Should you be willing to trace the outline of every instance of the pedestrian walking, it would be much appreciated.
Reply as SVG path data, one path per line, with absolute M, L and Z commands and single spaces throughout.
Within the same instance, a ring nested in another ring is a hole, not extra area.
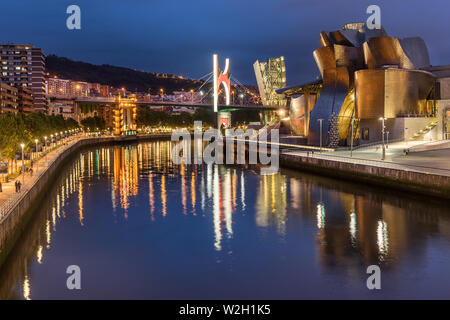
M 2 192 L 2 182 L 0 180 L 0 192 Z
M 18 181 L 18 192 L 20 192 L 21 188 L 21 183 L 22 182 Z
M 15 191 L 17 194 L 18 190 L 18 182 L 16 179 L 15 184 Z

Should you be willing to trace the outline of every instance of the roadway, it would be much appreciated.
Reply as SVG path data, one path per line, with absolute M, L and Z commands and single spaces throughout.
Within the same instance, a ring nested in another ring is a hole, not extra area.
M 124 102 L 132 103 L 142 105 L 152 106 L 159 107 L 182 107 L 201 108 L 205 108 L 212 109 L 214 105 L 210 104 L 181 102 L 171 101 L 131 101 L 124 98 Z M 242 109 L 249 110 L 277 110 L 281 108 L 277 106 L 250 105 L 218 105 L 219 111 L 230 111 Z M 83 103 L 95 103 L 100 104 L 117 103 L 117 99 L 113 98 L 96 97 L 88 98 L 82 98 L 54 97 L 53 99 L 60 100 L 73 101 Z

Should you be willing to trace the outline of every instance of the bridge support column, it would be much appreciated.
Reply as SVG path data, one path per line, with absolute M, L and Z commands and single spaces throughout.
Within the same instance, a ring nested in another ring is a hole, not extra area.
M 223 123 L 226 127 L 229 127 L 231 124 L 231 112 L 218 112 L 217 115 L 217 119 L 218 129 L 220 129 Z

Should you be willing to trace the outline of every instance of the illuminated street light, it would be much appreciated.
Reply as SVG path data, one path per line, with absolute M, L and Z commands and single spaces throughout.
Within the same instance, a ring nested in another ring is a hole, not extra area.
M 353 141 L 354 137 L 353 139 L 354 133 L 354 124 L 355 118 L 352 117 L 351 120 L 351 144 L 350 151 L 351 151 L 350 155 L 352 158 L 353 146 Z
M 47 163 L 47 151 L 46 153 L 47 149 L 47 136 L 44 137 L 45 144 L 43 152 L 45 153 L 45 160 Z
M 37 174 L 39 169 L 38 166 L 38 159 L 39 161 L 38 156 L 38 139 L 35 139 L 36 151 L 36 172 Z
M 24 148 L 25 144 L 23 143 L 20 144 L 22 151 L 22 183 L 24 186 L 24 175 L 25 171 L 24 160 Z
M 317 120 L 320 122 L 320 151 L 322 151 L 322 132 L 323 120 L 325 120 L 321 118 Z
M 385 122 L 386 118 L 382 117 L 380 117 L 379 120 L 382 121 L 382 160 L 385 160 L 386 150 L 384 137 L 385 135 Z

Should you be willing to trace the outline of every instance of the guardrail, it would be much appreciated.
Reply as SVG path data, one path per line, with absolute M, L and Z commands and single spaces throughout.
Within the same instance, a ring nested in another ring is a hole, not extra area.
M 42 169 L 36 173 L 35 178 L 32 180 L 25 181 L 25 182 L 21 187 L 20 193 L 17 193 L 0 205 L 0 225 L 9 214 L 28 194 L 30 190 L 32 190 L 35 185 L 40 179 L 47 169 L 49 169 L 59 158 L 65 151 L 74 145 L 83 139 L 75 139 L 77 140 L 71 141 L 60 150 L 57 149 L 59 152 L 54 158 L 47 161 L 47 167 Z

